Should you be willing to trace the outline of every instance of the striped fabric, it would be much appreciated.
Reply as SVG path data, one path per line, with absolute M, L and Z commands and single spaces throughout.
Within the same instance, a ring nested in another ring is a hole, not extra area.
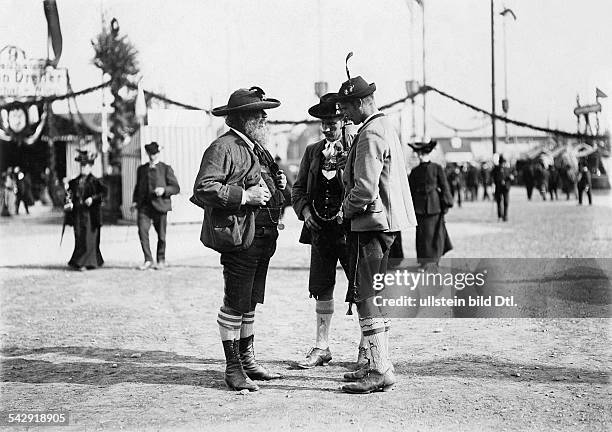
M 254 318 L 255 312 L 253 311 L 242 315 L 242 319 L 240 331 L 240 338 L 245 338 L 253 335 L 254 331 Z
M 382 318 L 360 318 L 359 320 L 360 326 L 362 330 L 363 335 L 366 337 L 379 333 L 386 332 L 385 320 Z
M 240 331 L 242 323 L 242 315 L 240 314 L 236 315 L 220 310 L 218 314 L 217 323 L 218 323 L 221 337 L 222 340 L 233 340 L 238 339 L 240 335 Z
M 334 300 L 317 300 L 316 302 L 316 306 L 315 310 L 317 314 L 333 314 L 334 312 Z

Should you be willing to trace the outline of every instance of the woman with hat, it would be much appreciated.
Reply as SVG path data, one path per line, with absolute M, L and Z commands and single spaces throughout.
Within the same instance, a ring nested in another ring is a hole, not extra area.
M 453 200 L 443 167 L 430 161 L 430 154 L 436 145 L 436 141 L 409 144 L 418 155 L 421 163 L 412 170 L 409 176 L 409 181 L 417 220 L 416 235 L 416 243 L 417 259 L 422 269 L 429 269 L 436 270 L 440 257 L 453 248 L 445 226 L 444 216 L 449 208 L 453 206 Z
M 104 262 L 100 250 L 100 229 L 102 221 L 101 203 L 107 192 L 107 188 L 99 179 L 92 175 L 92 168 L 96 155 L 90 154 L 85 150 L 78 150 L 78 154 L 75 159 L 80 165 L 80 175 L 73 179 L 69 183 L 66 199 L 64 225 L 72 225 L 74 229 L 75 241 L 74 251 L 68 265 L 77 270 L 93 269 L 102 266 Z
M 227 105 L 213 109 L 211 114 L 225 117 L 230 130 L 211 143 L 204 153 L 194 186 L 194 194 L 191 198 L 192 202 L 205 210 L 201 236 L 201 240 L 204 245 L 220 252 L 220 262 L 223 266 L 224 286 L 223 304 L 218 312 L 217 321 L 226 359 L 225 382 L 229 389 L 256 391 L 259 387 L 252 381 L 279 379 L 281 375 L 271 372 L 256 361 L 254 351 L 254 325 L 256 305 L 264 301 L 266 279 L 269 262 L 276 249 L 278 230 L 284 228 L 279 222 L 284 199 L 282 192 L 287 183 L 286 178 L 265 147 L 269 134 L 265 110 L 275 108 L 281 104 L 278 100 L 266 97 L 263 90 L 258 87 L 237 89 L 230 97 Z M 241 232 L 238 226 L 250 223 L 253 214 L 254 234 L 245 245 L 242 239 L 248 231 Z

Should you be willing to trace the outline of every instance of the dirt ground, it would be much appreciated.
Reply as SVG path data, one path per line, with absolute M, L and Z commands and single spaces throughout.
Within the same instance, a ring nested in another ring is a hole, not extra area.
M 339 391 L 342 375 L 356 358 L 358 333 L 357 317 L 345 315 L 344 292 L 337 296 L 331 339 L 332 361 L 329 366 L 305 371 L 295 368 L 295 361 L 302 359 L 314 340 L 314 302 L 307 297 L 308 249 L 295 241 L 301 225 L 290 215 L 271 266 L 265 304 L 258 309 L 255 322 L 257 356 L 265 365 L 285 375 L 283 380 L 262 383 L 260 391 L 245 395 L 227 390 L 223 382 L 224 361 L 215 318 L 222 295 L 222 279 L 217 255 L 197 245 L 198 225 L 171 226 L 168 233 L 170 266 L 164 271 L 137 271 L 140 256 L 134 227 L 104 227 L 102 251 L 108 263 L 103 269 L 80 273 L 64 269 L 71 239 L 58 250 L 58 228 L 55 224 L 15 221 L 0 226 L 4 254 L 0 271 L 1 361 L 0 410 L 60 410 L 70 412 L 70 426 L 60 430 L 116 430 L 297 431 L 301 430 L 368 431 L 388 430 L 519 431 L 527 430 L 608 431 L 612 423 L 610 318 L 520 319 L 394 319 L 391 336 L 392 358 L 399 380 L 391 392 L 352 396 Z M 451 257 L 499 256 L 612 257 L 612 207 L 605 204 L 582 208 L 566 202 L 550 203 L 521 201 L 522 191 L 513 191 L 510 223 L 501 225 L 492 218 L 489 203 L 467 203 L 449 214 L 449 231 L 456 247 Z M 338 271 L 338 286 L 345 286 L 344 276 Z M 533 228 L 532 218 L 548 221 Z

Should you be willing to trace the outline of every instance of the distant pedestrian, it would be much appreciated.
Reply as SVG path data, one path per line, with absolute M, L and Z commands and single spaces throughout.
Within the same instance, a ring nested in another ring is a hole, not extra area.
M 501 156 L 500 154 L 498 164 L 492 169 L 492 175 L 495 186 L 495 190 L 494 195 L 497 205 L 498 220 L 507 221 L 508 219 L 509 191 L 510 191 L 511 183 L 514 179 L 511 169 L 502 154 Z
M 478 197 L 479 175 L 480 177 L 479 169 L 473 163 L 469 163 L 466 168 L 466 190 L 469 197 L 470 201 L 476 201 Z
M 535 176 L 533 163 L 531 160 L 527 160 L 525 164 L 523 165 L 522 170 L 522 179 L 525 186 L 528 200 L 531 200 L 535 182 Z
M 447 179 L 449 184 L 451 195 L 454 201 L 455 193 L 457 196 L 457 201 L 458 207 L 461 207 L 462 201 L 462 175 L 460 167 L 456 164 L 453 164 L 448 167 L 448 172 Z
M 144 256 L 144 262 L 140 269 L 146 270 L 152 267 L 159 269 L 165 268 L 167 212 L 172 210 L 170 196 L 180 193 L 180 187 L 171 166 L 160 161 L 160 148 L 157 142 L 152 142 L 144 146 L 150 161 L 137 168 L 137 180 L 134 190 L 131 210 L 138 209 L 137 217 L 138 233 Z M 156 256 L 157 262 L 154 267 L 152 254 L 150 248 L 149 233 L 152 223 L 158 237 Z
M 17 165 L 14 169 L 14 179 L 16 183 L 16 191 L 17 189 L 15 200 L 15 214 L 18 215 L 19 213 L 20 203 L 24 202 L 23 203 L 25 208 L 26 214 L 30 215 L 29 214 L 29 207 L 34 204 L 32 192 L 32 188 L 31 181 L 29 174 L 25 173 L 21 170 Z
M 453 247 L 445 225 L 444 216 L 453 205 L 453 198 L 442 167 L 436 163 L 431 162 L 429 154 L 436 145 L 436 140 L 429 143 L 420 143 L 408 144 L 418 153 L 421 163 L 410 172 L 409 182 L 417 220 L 416 235 L 416 243 L 417 259 L 422 269 L 436 271 L 440 258 Z
M 92 168 L 96 155 L 83 150 L 78 150 L 78 156 L 74 159 L 80 164 L 80 175 L 69 182 L 66 198 L 64 224 L 73 226 L 75 239 L 74 250 L 68 265 L 73 268 L 79 270 L 93 269 L 102 266 L 104 262 L 100 249 L 100 233 L 102 222 L 102 215 L 101 204 L 107 192 L 107 188 L 99 179 L 92 175 Z
M 1 205 L 1 216 L 7 217 L 11 217 L 14 213 L 15 203 L 16 199 L 15 198 L 17 188 L 14 180 L 12 167 L 8 167 L 8 169 L 2 174 L 1 185 L 2 196 Z
M 558 200 L 559 178 L 559 173 L 554 164 L 551 164 L 548 169 L 549 173 L 548 178 L 548 190 L 551 200 Z
M 589 205 L 592 205 L 592 194 L 591 190 L 592 188 L 592 176 L 585 161 L 581 160 L 579 164 L 579 172 L 577 185 L 578 193 L 578 204 L 582 206 L 583 196 L 583 191 L 588 196 Z
M 489 194 L 489 190 L 492 184 L 491 179 L 491 169 L 488 163 L 482 162 L 480 170 L 480 181 L 483 187 L 483 200 L 490 200 L 491 198 Z

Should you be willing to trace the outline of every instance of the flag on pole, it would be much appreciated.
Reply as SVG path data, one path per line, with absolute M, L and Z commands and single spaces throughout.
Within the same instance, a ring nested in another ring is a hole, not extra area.
M 603 91 L 598 88 L 596 88 L 596 98 L 607 98 L 607 96 Z
M 43 6 L 48 28 L 48 44 L 50 44 L 53 50 L 54 56 L 53 60 L 48 59 L 50 64 L 55 67 L 58 63 L 62 52 L 62 37 L 56 1 L 54 0 L 43 0 Z

